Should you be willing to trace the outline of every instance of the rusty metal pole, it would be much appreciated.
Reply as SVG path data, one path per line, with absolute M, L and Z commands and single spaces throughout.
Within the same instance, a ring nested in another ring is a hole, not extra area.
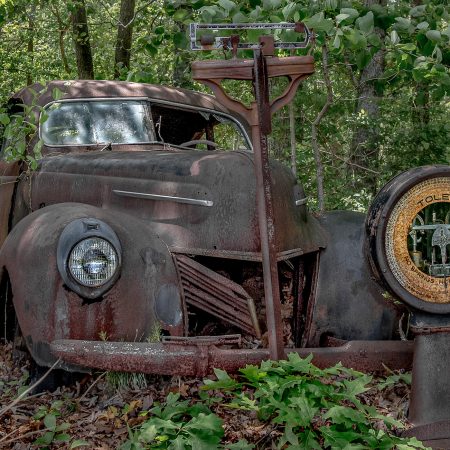
M 267 136 L 271 131 L 271 115 L 266 60 L 261 50 L 257 48 L 254 52 L 254 65 L 253 80 L 258 116 L 257 124 L 252 125 L 252 140 L 254 147 L 254 157 L 256 181 L 256 195 L 263 267 L 265 300 L 270 358 L 276 360 L 285 358 L 281 314 L 281 305 L 278 272 L 277 253 L 270 168 Z

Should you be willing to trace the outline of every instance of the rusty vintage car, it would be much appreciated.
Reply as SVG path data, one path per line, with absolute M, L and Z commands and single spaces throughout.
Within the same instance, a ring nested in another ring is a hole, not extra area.
M 282 357 L 289 351 L 312 356 L 319 367 L 341 362 L 358 369 L 411 368 L 414 352 L 412 416 L 416 425 L 444 423 L 443 428 L 424 429 L 423 436 L 450 435 L 450 402 L 441 402 L 450 393 L 450 380 L 439 375 L 450 366 L 450 312 L 448 247 L 450 243 L 450 165 L 419 167 L 398 175 L 379 192 L 367 214 L 339 210 L 315 217 L 308 209 L 308 197 L 290 170 L 279 162 L 267 159 L 267 136 L 271 130 L 270 115 L 291 100 L 300 81 L 315 71 L 312 56 L 275 58 L 273 42 L 264 36 L 253 60 L 200 61 L 193 64 L 193 77 L 211 87 L 216 96 L 161 86 L 111 81 L 56 81 L 26 88 L 12 96 L 7 105 L 13 119 L 31 108 L 40 129 L 29 139 L 27 152 L 40 142 L 44 145 L 37 169 L 31 172 L 24 163 L 8 162 L 8 140 L 3 142 L 0 157 L 0 309 L 2 337 L 24 344 L 37 366 L 77 371 L 99 369 L 202 376 L 216 367 L 231 370 L 266 359 Z M 256 100 L 248 107 L 227 96 L 220 83 L 225 79 L 252 80 Z M 290 84 L 282 96 L 270 102 L 268 95 L 268 77 L 286 76 Z M 238 38 L 226 38 L 228 47 L 238 48 Z M 63 96 L 54 100 L 55 87 Z
M 258 348 L 263 357 L 267 330 L 264 318 L 264 294 L 252 148 L 246 118 L 230 112 L 209 95 L 160 86 L 108 81 L 54 82 L 24 89 L 10 99 L 10 113 L 20 111 L 20 104 L 30 104 L 38 91 L 38 113 L 48 115 L 34 139 L 43 139 L 43 156 L 36 171 L 27 173 L 19 163 L 0 162 L 2 310 L 7 333 L 14 328 L 15 316 L 31 356 L 40 366 L 50 366 L 61 355 L 60 367 L 72 370 L 85 366 L 168 373 L 203 373 L 214 365 L 237 366 L 249 360 L 247 349 Z M 365 243 L 364 215 L 351 212 L 335 212 L 318 219 L 308 212 L 306 195 L 287 167 L 271 161 L 275 222 L 279 224 L 277 248 L 286 347 L 324 347 L 354 340 L 389 340 L 398 338 L 398 306 L 383 297 L 383 291 L 372 278 L 362 251 Z M 242 356 L 234 364 L 218 356 L 209 360 L 201 353 L 213 345 L 217 348 L 241 347 Z M 88 346 L 113 344 L 118 347 L 102 357 Z M 56 87 L 65 94 L 59 101 L 51 97 Z M 162 342 L 147 343 L 156 336 L 161 335 Z
M 211 96 L 167 87 L 122 82 L 74 81 L 28 87 L 10 98 L 10 113 L 18 113 L 21 104 L 30 104 L 38 90 L 39 113 L 49 115 L 34 140 L 43 139 L 43 156 L 36 171 L 27 173 L 20 164 L 0 160 L 1 246 L 0 256 L 3 336 L 9 336 L 16 319 L 32 358 L 41 366 L 50 366 L 61 356 L 60 367 L 71 370 L 89 367 L 163 373 L 205 373 L 214 366 L 230 368 L 267 357 L 267 333 L 252 148 L 245 117 L 232 113 Z M 364 214 L 352 212 L 331 212 L 318 219 L 308 212 L 305 191 L 285 166 L 271 160 L 275 222 L 278 226 L 277 256 L 282 294 L 284 346 L 299 349 L 322 348 L 324 361 L 339 359 L 351 361 L 360 351 L 362 363 L 372 367 L 373 354 L 383 354 L 384 362 L 399 366 L 411 357 L 411 347 L 400 341 L 399 318 L 405 311 L 375 279 L 383 279 L 397 296 L 438 309 L 448 308 L 445 291 L 437 301 L 427 285 L 418 294 L 397 276 L 402 267 L 386 272 L 390 255 L 372 232 L 375 227 L 392 228 L 392 205 L 426 177 L 425 204 L 411 210 L 402 230 L 402 253 L 411 254 L 418 278 L 431 278 L 439 286 L 446 281 L 450 265 L 439 260 L 441 248 L 426 236 L 426 228 L 448 231 L 448 212 L 442 216 L 449 198 L 432 197 L 432 182 L 448 183 L 449 166 L 417 169 L 383 189 L 370 212 L 367 235 Z M 51 98 L 55 87 L 65 93 L 59 101 Z

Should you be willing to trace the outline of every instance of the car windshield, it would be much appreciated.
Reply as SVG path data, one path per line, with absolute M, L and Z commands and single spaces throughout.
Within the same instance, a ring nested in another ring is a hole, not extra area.
M 118 144 L 132 144 L 156 142 L 180 146 L 187 145 L 193 148 L 206 149 L 250 150 L 249 140 L 240 123 L 228 115 L 193 107 L 151 102 L 146 99 L 83 99 L 74 101 L 56 101 L 45 107 L 46 120 L 42 121 L 40 133 L 45 144 L 49 146 L 97 145 L 105 143 Z
M 88 145 L 104 143 L 120 144 L 125 143 L 129 144 L 150 142 L 155 140 L 150 118 L 144 101 L 128 100 L 101 100 L 94 101 L 53 102 L 46 110 L 48 117 L 41 126 L 41 135 L 46 145 Z

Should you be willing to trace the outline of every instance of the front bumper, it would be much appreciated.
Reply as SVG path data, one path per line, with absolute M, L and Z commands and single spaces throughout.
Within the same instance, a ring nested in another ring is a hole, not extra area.
M 51 343 L 52 353 L 66 362 L 95 369 L 154 374 L 192 376 L 202 377 L 212 373 L 214 368 L 219 368 L 233 373 L 248 364 L 256 364 L 269 359 L 269 349 L 240 349 L 226 348 L 207 341 L 194 343 L 187 341 L 179 343 L 170 342 L 154 343 L 89 341 L 77 340 L 56 340 Z M 304 348 L 286 348 L 285 353 L 296 352 L 302 357 L 313 355 L 312 363 L 321 368 L 330 367 L 340 362 L 347 367 L 363 371 L 378 371 L 387 367 L 392 370 L 399 369 L 411 369 L 413 356 L 413 341 L 350 341 L 338 347 Z

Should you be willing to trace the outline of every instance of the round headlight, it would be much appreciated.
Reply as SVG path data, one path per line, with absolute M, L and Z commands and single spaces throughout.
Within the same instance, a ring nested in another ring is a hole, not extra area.
M 74 280 L 84 286 L 93 287 L 98 287 L 103 285 L 113 278 L 117 271 L 119 266 L 119 260 L 117 252 L 111 243 L 104 239 L 97 237 L 92 237 L 80 241 L 74 246 L 69 255 L 67 264 L 70 274 Z

